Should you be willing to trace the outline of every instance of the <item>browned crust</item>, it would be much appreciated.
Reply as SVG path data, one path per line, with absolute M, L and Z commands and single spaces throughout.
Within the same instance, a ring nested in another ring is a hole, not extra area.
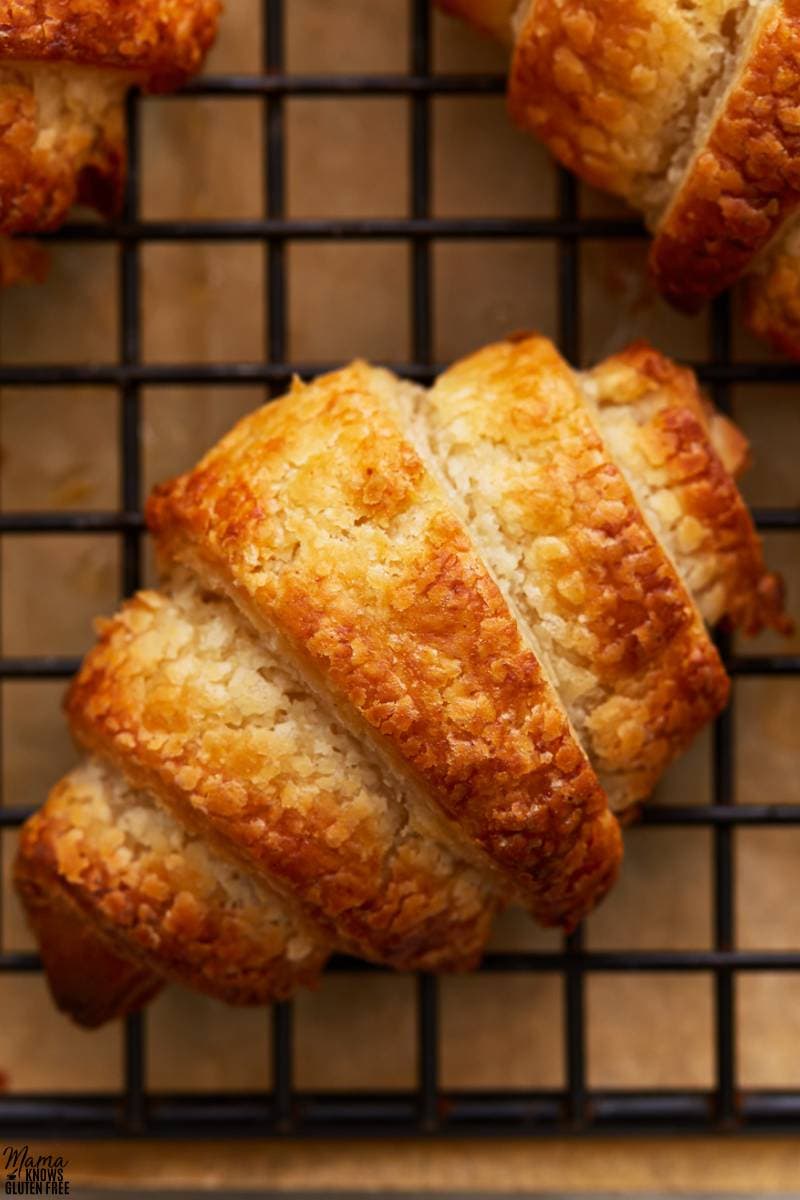
M 628 484 L 599 436 L 573 373 L 548 340 L 534 335 L 491 345 L 455 365 L 439 379 L 430 397 L 439 448 L 452 436 L 455 471 L 471 445 L 473 473 L 492 462 L 491 497 L 484 496 L 487 480 L 481 480 L 474 506 L 488 505 L 510 554 L 518 548 L 519 567 L 509 574 L 518 608 L 529 617 L 535 634 L 551 645 L 552 667 L 563 695 L 578 692 L 569 712 L 616 807 L 624 807 L 648 795 L 668 764 L 723 707 L 728 696 L 728 678 L 695 606 L 672 563 L 644 519 Z M 551 621 L 557 621 L 558 635 L 547 633 Z M 528 588 L 535 588 L 536 602 L 528 600 Z
M 697 40 L 683 18 L 680 6 L 659 5 L 647 0 L 535 0 L 519 28 L 509 76 L 508 98 L 510 114 L 517 124 L 541 138 L 560 161 L 596 187 L 611 191 L 637 204 L 643 183 L 657 179 L 666 167 L 668 138 L 663 137 L 664 124 L 674 115 L 668 101 L 698 50 Z
M 790 247 L 782 245 L 775 251 L 768 254 L 766 262 L 747 279 L 746 303 L 746 320 L 753 332 L 767 340 L 776 350 L 793 358 L 800 358 L 800 260 Z
M 404 827 L 391 839 L 382 826 L 382 800 L 376 799 L 379 816 L 365 805 L 345 804 L 332 782 L 317 788 L 312 806 L 298 802 L 302 780 L 291 779 L 288 765 L 262 748 L 261 729 L 237 726 L 236 713 L 225 708 L 209 711 L 190 681 L 170 676 L 173 659 L 159 658 L 152 648 L 155 634 L 153 614 L 168 609 L 169 600 L 154 593 L 138 593 L 113 620 L 104 622 L 101 638 L 85 660 L 69 691 L 67 710 L 73 732 L 87 749 L 111 759 L 136 787 L 154 792 L 171 806 L 182 823 L 204 832 L 251 870 L 255 867 L 302 904 L 312 918 L 355 952 L 402 969 L 465 969 L 476 964 L 486 943 L 497 902 L 475 870 Z M 233 610 L 230 619 L 242 622 Z
M 123 92 L 121 88 L 114 89 L 80 127 L 74 128 L 67 119 L 47 130 L 48 138 L 41 139 L 40 116 L 30 71 L 4 67 L 0 73 L 0 229 L 6 233 L 24 233 L 53 229 L 62 224 L 74 203 L 85 203 L 109 218 L 118 210 L 122 200 L 126 165 L 126 148 L 122 108 Z M 98 76 L 96 81 L 88 80 L 86 86 L 108 87 L 107 80 Z M 33 263 L 30 253 L 25 261 Z
M 146 966 L 122 953 L 115 942 L 76 900 L 51 868 L 48 855 L 41 853 L 36 838 L 24 837 L 15 863 L 14 882 L 31 928 L 36 937 L 50 990 L 57 1007 L 80 1025 L 93 1028 L 136 1011 L 151 1001 L 163 987 L 164 979 Z
M 699 542 L 692 553 L 703 565 L 704 591 L 716 598 L 706 619 L 723 619 L 751 636 L 767 626 L 788 634 L 793 626 L 784 609 L 782 580 L 765 567 L 761 542 L 748 511 L 723 457 L 728 456 L 731 467 L 741 465 L 743 437 L 728 420 L 715 413 L 700 391 L 693 372 L 680 368 L 642 341 L 603 362 L 591 374 L 610 403 L 628 402 L 642 409 L 637 440 L 642 462 L 652 465 L 661 487 L 668 487 L 680 507 L 681 516 L 692 521 Z M 651 411 L 646 406 L 655 395 L 659 401 Z
M 796 0 L 775 0 L 765 13 L 746 64 L 726 97 L 725 103 L 659 227 L 651 250 L 650 266 L 658 287 L 672 302 L 691 312 L 736 280 L 754 256 L 769 241 L 800 199 L 800 3 Z
M 581 2 L 561 5 L 555 0 L 536 0 L 519 32 L 510 69 L 508 89 L 509 112 L 516 123 L 543 140 L 560 162 L 599 188 L 625 194 L 627 171 L 620 180 L 619 169 L 610 150 L 611 141 L 602 126 L 618 124 L 624 117 L 628 100 L 628 81 L 632 63 L 615 58 L 613 42 L 604 32 L 620 15 L 622 29 L 627 25 L 622 13 L 628 12 L 636 29 L 639 25 L 635 2 L 627 9 L 612 0 L 600 6 L 599 15 L 589 13 Z M 579 54 L 570 44 L 569 28 L 575 30 L 571 38 L 579 40 Z M 605 34 L 598 38 L 598 28 Z
M 126 1012 L 147 1002 L 167 977 L 233 1004 L 260 1004 L 288 998 L 300 987 L 314 984 L 329 951 L 323 942 L 299 963 L 288 960 L 279 939 L 265 937 L 260 942 L 237 913 L 204 902 L 189 890 L 174 891 L 168 877 L 137 880 L 81 839 L 61 804 L 69 804 L 70 775 L 55 786 L 45 807 L 26 822 L 21 834 L 14 879 L 37 935 L 42 938 L 42 953 L 54 992 L 78 1022 L 99 1024 L 113 1014 L 111 1001 L 100 988 L 96 1010 L 76 973 L 85 944 L 89 979 L 107 969 L 114 958 L 127 966 L 119 978 L 117 1008 Z M 59 946 L 62 927 L 70 927 L 76 909 L 81 916 L 75 927 L 76 945 L 65 952 Z
M 619 831 L 596 779 L 532 653 L 525 648 L 508 608 L 431 477 L 378 398 L 387 381 L 360 363 L 308 386 L 244 419 L 191 473 L 154 491 L 147 516 L 163 554 L 223 587 L 261 628 L 277 628 L 307 665 L 424 788 L 432 800 L 509 874 L 538 917 L 546 923 L 572 926 L 612 884 L 621 854 Z
M 451 15 L 465 20 L 476 28 L 479 32 L 508 44 L 512 42 L 512 18 L 517 5 L 517 0 L 434 0 L 439 8 Z
M 6 0 L 0 4 L 0 54 L 4 60 L 22 62 L 49 61 L 111 68 L 142 75 L 150 88 L 160 90 L 177 86 L 198 70 L 215 36 L 220 7 L 218 0 L 50 0 L 39 0 L 34 5 L 27 0 Z
M 85 203 L 108 217 L 119 211 L 124 187 L 126 151 L 123 112 L 126 89 L 137 83 L 155 90 L 173 88 L 198 69 L 215 33 L 218 0 L 45 0 L 35 5 L 14 0 L 0 6 L 0 231 L 18 233 L 57 228 L 75 203 Z

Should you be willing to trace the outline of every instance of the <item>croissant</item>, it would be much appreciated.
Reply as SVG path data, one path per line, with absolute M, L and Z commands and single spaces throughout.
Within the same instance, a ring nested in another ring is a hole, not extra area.
M 658 288 L 678 307 L 692 312 L 747 273 L 749 320 L 753 329 L 784 351 L 800 357 L 800 264 L 796 214 L 800 191 L 800 10 L 792 0 L 769 0 L 755 5 L 736 0 L 687 5 L 651 0 L 521 0 L 439 0 L 440 5 L 507 43 L 512 53 L 508 93 L 510 111 L 516 122 L 542 139 L 558 159 L 594 186 L 615 193 L 641 212 L 653 234 L 649 265 Z
M 497 910 L 515 901 L 544 924 L 572 928 L 612 886 L 622 854 L 618 816 L 628 820 L 669 763 L 725 704 L 729 682 L 705 625 L 724 619 L 748 631 L 787 627 L 779 580 L 764 567 L 760 543 L 733 479 L 748 455 L 742 434 L 703 399 L 692 375 L 640 344 L 578 375 L 545 338 L 528 334 L 487 347 L 446 371 L 429 392 L 361 362 L 323 377 L 246 417 L 191 472 L 154 490 L 147 513 L 165 579 L 160 591 L 142 591 L 105 622 L 69 691 L 65 711 L 85 758 L 23 828 L 14 874 L 58 1004 L 78 1021 L 92 1025 L 138 1007 L 172 978 L 234 1003 L 259 1003 L 314 982 L 333 948 L 401 969 L 463 970 L 478 960 Z
M 50 230 L 61 224 L 73 203 L 87 204 L 108 216 L 116 212 L 122 200 L 126 159 L 124 109 L 126 94 L 133 85 L 157 92 L 175 88 L 198 70 L 215 35 L 219 0 L 42 0 L 35 4 L 6 0 L 0 3 L 0 127 L 0 234 Z M 40 274 L 41 265 L 31 262 L 31 248 L 6 242 L 0 255 L 0 274 L 8 283 L 27 274 Z

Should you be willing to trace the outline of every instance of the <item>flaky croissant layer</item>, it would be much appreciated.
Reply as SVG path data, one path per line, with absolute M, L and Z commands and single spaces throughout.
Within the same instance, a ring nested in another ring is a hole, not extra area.
M 265 1002 L 314 981 L 333 947 L 401 969 L 465 969 L 478 960 L 497 909 L 518 902 L 545 924 L 572 928 L 613 884 L 622 852 L 616 813 L 629 819 L 671 761 L 724 705 L 729 683 L 704 624 L 726 619 L 748 630 L 786 626 L 779 581 L 765 570 L 757 536 L 733 480 L 747 453 L 742 435 L 703 399 L 692 376 L 640 344 L 580 376 L 539 336 L 523 336 L 490 346 L 450 368 L 428 392 L 361 362 L 302 386 L 243 420 L 189 474 L 154 490 L 147 513 L 165 575 L 161 591 L 139 593 L 106 622 L 69 691 L 66 714 L 86 757 L 23 829 L 15 874 L 59 1005 L 90 1025 L 141 1005 L 170 977 L 235 1003 Z
M 562 163 L 593 185 L 613 192 L 641 211 L 654 235 L 649 264 L 658 288 L 676 305 L 692 312 L 749 271 L 749 319 L 753 328 L 786 352 L 800 357 L 800 300 L 797 229 L 800 190 L 800 6 L 796 0 L 699 0 L 691 5 L 664 0 L 439 0 L 440 6 L 510 45 L 509 108 L 516 122 L 542 139 Z
M 199 70 L 216 33 L 220 0 L 44 0 L 36 5 L 9 0 L 0 4 L 0 126 L 0 235 L 50 230 L 62 224 L 72 204 L 90 205 L 109 217 L 121 204 L 126 164 L 124 109 L 126 94 L 135 85 L 154 92 L 175 88 Z M 0 255 L 0 284 L 42 275 L 42 261 L 27 245 L 4 241 Z

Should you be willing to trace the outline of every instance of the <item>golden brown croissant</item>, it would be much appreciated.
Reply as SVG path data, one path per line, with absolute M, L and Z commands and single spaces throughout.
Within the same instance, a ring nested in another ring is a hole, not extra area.
M 152 91 L 174 89 L 199 69 L 215 34 L 220 0 L 42 0 L 35 4 L 6 0 L 0 3 L 0 127 L 0 233 L 12 233 L 48 230 L 61 224 L 73 203 L 85 203 L 110 216 L 120 205 L 125 171 L 124 100 L 129 88 L 136 85 Z M 0 263 L 3 278 L 8 281 L 39 270 L 30 260 L 31 250 L 16 251 L 15 244 L 4 247 Z
M 572 928 L 603 895 L 616 876 L 621 852 L 617 813 L 629 816 L 670 762 L 725 703 L 728 681 L 704 623 L 726 618 L 750 631 L 785 624 L 779 582 L 765 570 L 758 538 L 732 478 L 747 454 L 741 434 L 702 399 L 693 377 L 645 346 L 635 346 L 582 376 L 572 371 L 546 339 L 527 335 L 487 347 L 449 369 L 428 392 L 360 362 L 316 381 L 248 416 L 188 474 L 155 490 L 147 512 L 165 574 L 162 591 L 139 593 L 108 621 L 70 689 L 66 708 L 74 735 L 88 755 L 23 829 L 16 872 L 58 1003 L 79 1020 L 93 1024 L 141 1004 L 169 977 L 237 1003 L 261 1002 L 313 981 L 333 947 L 402 969 L 463 969 L 478 960 L 496 910 L 513 900 L 546 924 Z
M 692 312 L 750 270 L 750 324 L 786 352 L 800 356 L 800 300 L 796 216 L 800 192 L 800 7 L 795 0 L 706 0 L 693 6 L 654 0 L 439 0 L 441 6 L 510 44 L 509 106 L 515 121 L 541 138 L 560 161 L 595 186 L 616 193 L 641 212 L 654 235 L 650 257 L 651 271 L 660 290 L 677 306 Z

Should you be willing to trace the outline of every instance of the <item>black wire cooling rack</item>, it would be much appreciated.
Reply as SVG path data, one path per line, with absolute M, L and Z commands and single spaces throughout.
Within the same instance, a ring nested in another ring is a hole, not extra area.
M 433 96 L 502 94 L 505 80 L 495 75 L 437 75 L 432 73 L 430 0 L 410 0 L 412 28 L 410 71 L 402 75 L 289 75 L 284 72 L 284 0 L 264 0 L 263 73 L 253 76 L 221 75 L 198 80 L 182 95 L 263 97 L 266 119 L 264 146 L 266 209 L 263 220 L 142 222 L 138 213 L 138 99 L 132 96 L 128 108 L 130 170 L 124 212 L 114 225 L 74 225 L 50 236 L 56 240 L 99 240 L 118 244 L 121 264 L 118 302 L 121 332 L 118 363 L 104 365 L 0 367 L 0 386 L 109 385 L 119 389 L 120 506 L 113 512 L 0 513 L 0 535 L 87 532 L 119 536 L 122 547 L 122 591 L 129 594 L 141 578 L 141 390 L 145 385 L 264 384 L 278 391 L 294 374 L 311 375 L 324 367 L 287 361 L 286 245 L 298 240 L 404 239 L 411 255 L 412 361 L 391 366 L 405 376 L 424 381 L 432 378 L 431 245 L 439 239 L 545 238 L 558 246 L 558 339 L 563 353 L 575 363 L 579 357 L 579 252 L 581 239 L 626 239 L 643 233 L 636 221 L 579 218 L 576 185 L 567 174 L 559 174 L 558 213 L 550 219 L 434 219 L 430 215 L 430 101 Z M 118 1095 L 0 1096 L 0 1133 L 10 1139 L 62 1136 L 253 1136 L 496 1135 L 800 1131 L 800 1092 L 745 1092 L 737 1088 L 734 979 L 739 971 L 800 971 L 800 954 L 735 950 L 731 833 L 739 826 L 800 825 L 800 805 L 736 805 L 731 709 L 716 723 L 713 742 L 713 793 L 711 806 L 651 809 L 643 817 L 648 825 L 705 826 L 713 832 L 713 949 L 681 952 L 592 952 L 584 948 L 581 930 L 566 939 L 560 953 L 490 953 L 479 968 L 486 972 L 560 972 L 564 980 L 564 1089 L 538 1092 L 454 1092 L 441 1089 L 438 1078 L 438 993 L 434 977 L 417 979 L 417 1084 L 410 1092 L 313 1094 L 294 1089 L 292 1070 L 292 1005 L 276 1005 L 272 1020 L 273 1089 L 265 1094 L 212 1096 L 148 1095 L 143 1064 L 146 1016 L 126 1021 L 124 1090 Z M 410 214 L 403 219 L 293 220 L 284 216 L 285 100 L 286 96 L 406 96 L 412 112 Z M 140 358 L 141 300 L 139 257 L 142 244 L 157 241 L 247 241 L 268 246 L 268 314 L 263 363 L 145 365 Z M 709 972 L 714 980 L 715 1086 L 708 1091 L 597 1091 L 587 1087 L 584 991 L 588 972 Z M 711 314 L 711 360 L 698 365 L 699 374 L 723 410 L 734 383 L 800 381 L 800 367 L 786 363 L 732 362 L 729 303 L 722 299 Z M 67 678 L 78 665 L 71 658 L 27 657 L 0 659 L 0 679 Z M 734 656 L 723 638 L 719 645 L 732 675 L 799 675 L 800 656 Z M 755 513 L 761 530 L 800 530 L 800 510 L 766 508 Z M 38 971 L 36 955 L 5 953 L 0 955 L 2 972 Z M 19 826 L 28 810 L 0 807 L 0 829 Z M 371 971 L 368 965 L 339 957 L 331 970 Z

